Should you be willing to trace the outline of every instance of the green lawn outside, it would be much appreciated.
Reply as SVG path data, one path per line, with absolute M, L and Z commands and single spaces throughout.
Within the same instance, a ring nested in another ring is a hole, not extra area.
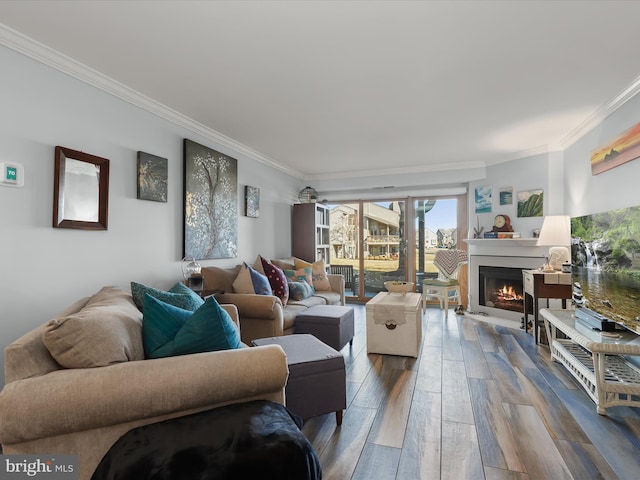
M 389 272 L 398 270 L 399 261 L 395 260 L 370 260 L 368 259 L 364 261 L 365 271 L 376 272 Z M 359 262 L 357 259 L 347 259 L 331 258 L 330 264 L 337 265 L 351 265 L 354 267 L 354 271 L 358 272 Z M 433 260 L 436 252 L 430 252 L 425 254 L 425 272 L 430 273 L 437 273 L 437 269 L 433 264 Z

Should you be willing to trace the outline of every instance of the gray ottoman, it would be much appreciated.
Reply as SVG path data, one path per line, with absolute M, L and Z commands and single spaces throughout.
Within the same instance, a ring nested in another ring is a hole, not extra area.
M 354 311 L 353 307 L 340 306 L 334 305 L 316 305 L 298 314 L 295 321 L 294 334 L 300 333 L 313 335 L 321 341 L 339 351 L 348 343 L 352 345 L 354 333 Z
M 317 416 L 336 411 L 337 426 L 342 424 L 343 411 L 346 407 L 346 382 L 344 358 L 340 353 L 311 335 L 302 334 L 258 339 L 251 342 L 255 346 L 275 344 L 280 345 L 286 353 L 289 372 L 289 377 L 285 389 L 286 405 L 289 410 L 305 420 Z

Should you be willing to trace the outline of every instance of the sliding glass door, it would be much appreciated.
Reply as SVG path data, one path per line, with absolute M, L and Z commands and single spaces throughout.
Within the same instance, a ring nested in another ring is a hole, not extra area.
M 421 292 L 422 279 L 437 276 L 437 269 L 432 265 L 436 248 L 459 248 L 460 238 L 466 238 L 466 228 L 463 233 L 457 225 L 466 225 L 466 196 L 417 199 L 408 198 L 379 201 L 363 201 L 330 204 L 330 271 L 345 275 L 345 296 L 360 301 L 365 301 L 384 290 L 384 281 L 415 281 L 416 291 Z

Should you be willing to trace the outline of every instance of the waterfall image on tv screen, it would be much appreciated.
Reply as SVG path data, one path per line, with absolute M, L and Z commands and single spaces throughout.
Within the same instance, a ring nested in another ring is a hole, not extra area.
M 572 250 L 572 279 L 574 283 L 574 299 L 578 305 L 583 301 L 583 306 L 595 311 L 640 333 L 640 207 L 631 207 L 578 217 L 571 218 Z

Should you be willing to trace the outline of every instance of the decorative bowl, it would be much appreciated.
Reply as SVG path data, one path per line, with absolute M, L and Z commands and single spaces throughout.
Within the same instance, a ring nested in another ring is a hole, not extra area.
M 384 283 L 385 288 L 391 293 L 399 293 L 404 294 L 413 290 L 414 284 L 413 282 L 393 281 L 388 281 Z

